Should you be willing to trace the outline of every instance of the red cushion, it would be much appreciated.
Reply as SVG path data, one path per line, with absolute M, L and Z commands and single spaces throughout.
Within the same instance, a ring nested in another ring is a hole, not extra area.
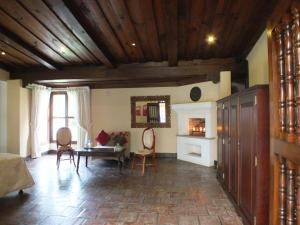
M 96 139 L 96 141 L 102 145 L 106 145 L 110 139 L 111 138 L 109 134 L 107 134 L 103 129 L 98 135 Z

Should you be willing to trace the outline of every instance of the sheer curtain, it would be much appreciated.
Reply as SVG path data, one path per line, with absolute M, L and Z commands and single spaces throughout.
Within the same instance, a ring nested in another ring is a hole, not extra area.
M 70 102 L 70 104 L 74 104 L 75 112 L 75 120 L 78 127 L 77 148 L 83 148 L 90 138 L 91 123 L 90 114 L 90 91 L 89 87 L 75 87 L 73 88 L 68 88 L 67 91 Z
M 31 157 L 34 158 L 40 157 L 41 155 L 42 149 L 41 151 L 42 146 L 49 144 L 48 135 L 48 113 L 51 90 L 51 89 L 44 86 L 34 84 L 30 85 L 30 86 L 32 90 L 32 95 L 31 118 Z

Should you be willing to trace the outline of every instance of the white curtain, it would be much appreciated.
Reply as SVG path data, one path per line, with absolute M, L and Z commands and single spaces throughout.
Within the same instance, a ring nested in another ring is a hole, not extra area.
M 74 104 L 75 112 L 75 120 L 78 127 L 77 148 L 79 149 L 85 146 L 90 139 L 91 122 L 90 115 L 90 91 L 89 87 L 75 87 L 73 88 L 68 88 L 67 91 L 70 103 L 70 104 Z
M 32 158 L 36 158 L 41 156 L 41 149 L 43 145 L 49 144 L 48 135 L 48 113 L 51 90 L 51 89 L 45 87 L 40 85 L 32 84 L 30 86 L 32 90 L 32 95 L 31 118 L 31 156 Z

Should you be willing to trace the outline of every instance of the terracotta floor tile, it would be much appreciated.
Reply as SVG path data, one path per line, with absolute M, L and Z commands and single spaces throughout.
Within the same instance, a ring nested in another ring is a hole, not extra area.
M 179 216 L 179 225 L 199 225 L 199 221 L 197 216 Z
M 158 172 L 156 173 L 150 169 L 146 171 L 145 176 L 140 176 L 140 172 L 132 173 L 128 167 L 124 168 L 122 174 L 119 173 L 116 162 L 97 159 L 90 160 L 89 167 L 85 167 L 84 162 L 80 166 L 78 175 L 73 165 L 66 162 L 62 162 L 59 170 L 56 170 L 55 155 L 47 155 L 38 159 L 27 161 L 27 165 L 34 178 L 36 184 L 32 188 L 26 189 L 24 195 L 20 196 L 15 193 L 11 193 L 4 197 L 0 198 L 0 225 L 33 225 L 38 224 L 53 225 L 58 224 L 71 225 L 154 225 L 158 224 L 165 225 L 242 225 L 233 207 L 216 179 L 216 171 L 212 168 L 208 168 L 185 162 L 172 159 L 158 159 Z

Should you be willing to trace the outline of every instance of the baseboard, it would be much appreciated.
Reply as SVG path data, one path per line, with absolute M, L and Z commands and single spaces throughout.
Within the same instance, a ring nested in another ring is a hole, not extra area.
M 156 157 L 159 158 L 177 158 L 177 153 L 156 153 Z M 134 153 L 132 152 L 130 152 L 130 157 L 132 157 Z

